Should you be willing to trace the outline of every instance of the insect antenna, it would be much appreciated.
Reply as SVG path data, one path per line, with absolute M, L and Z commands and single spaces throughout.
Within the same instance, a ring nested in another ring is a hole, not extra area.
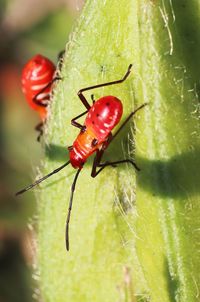
M 15 194 L 17 196 L 24 193 L 29 190 L 41 183 L 41 182 L 45 180 L 54 174 L 58 173 L 61 170 L 67 166 L 70 162 L 69 160 L 68 162 L 67 162 L 61 166 L 45 176 L 39 179 L 32 184 L 31 184 L 23 189 L 19 191 Z
M 68 252 L 69 250 L 69 225 L 71 213 L 72 208 L 73 198 L 74 193 L 77 180 L 78 177 L 81 170 L 82 169 L 78 169 L 78 170 L 75 175 L 71 188 L 71 193 L 69 205 L 67 218 L 66 221 L 66 248 Z

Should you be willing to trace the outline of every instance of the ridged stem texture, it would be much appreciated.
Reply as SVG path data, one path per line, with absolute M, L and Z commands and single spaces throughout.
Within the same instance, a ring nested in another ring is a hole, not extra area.
M 86 92 L 85 95 L 89 101 L 93 92 L 95 100 L 106 95 L 113 95 L 122 100 L 124 108 L 123 120 L 138 106 L 146 102 L 149 103 L 132 120 L 111 145 L 104 156 L 104 160 L 134 159 L 142 170 L 138 173 L 128 164 L 116 168 L 108 167 L 94 180 L 90 176 L 93 157 L 89 159 L 80 174 L 75 191 L 73 210 L 70 225 L 70 252 L 65 251 L 65 224 L 70 193 L 70 189 L 75 173 L 74 169 L 70 166 L 41 185 L 37 192 L 38 202 L 38 259 L 41 294 L 45 302 L 118 302 L 150 301 L 155 302 L 197 302 L 200 298 L 199 213 L 200 155 L 199 94 L 200 7 L 198 1 L 192 0 L 151 0 L 111 0 L 88 0 L 66 48 L 66 53 L 61 73 L 63 80 L 58 83 L 55 88 L 45 136 L 45 160 L 42 170 L 42 176 L 68 161 L 67 146 L 71 145 L 79 130 L 70 125 L 70 120 L 85 110 L 77 96 L 77 91 L 82 88 L 104 82 L 120 79 L 125 73 L 129 64 L 133 63 L 133 70 L 130 76 L 124 83 Z

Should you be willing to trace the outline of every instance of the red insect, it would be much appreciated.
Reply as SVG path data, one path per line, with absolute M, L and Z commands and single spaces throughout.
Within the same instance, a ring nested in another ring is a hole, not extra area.
M 56 66 L 47 58 L 39 54 L 29 60 L 24 67 L 22 73 L 22 90 L 24 94 L 27 101 L 32 109 L 36 110 L 40 114 L 41 121 L 35 128 L 39 133 L 37 140 L 39 141 L 41 136 L 43 132 L 43 126 L 46 120 L 47 114 L 47 106 L 50 100 L 50 94 L 52 87 L 53 82 L 61 78 L 55 76 Z
M 125 159 L 111 162 L 107 161 L 103 163 L 101 161 L 103 154 L 113 140 L 135 113 L 146 105 L 145 103 L 129 114 L 129 115 L 119 128 L 113 135 L 111 132 L 120 121 L 123 111 L 123 107 L 121 102 L 116 96 L 108 96 L 102 97 L 96 101 L 93 100 L 93 106 L 90 105 L 83 94 L 84 91 L 94 89 L 105 86 L 117 84 L 124 82 L 130 73 L 132 65 L 129 65 L 127 72 L 121 80 L 100 84 L 81 89 L 78 93 L 80 100 L 87 110 L 71 120 L 71 124 L 80 129 L 80 131 L 72 146 L 68 147 L 69 153 L 69 161 L 47 175 L 43 177 L 27 187 L 16 193 L 16 195 L 22 194 L 40 183 L 52 175 L 60 171 L 70 163 L 77 171 L 74 178 L 71 189 L 71 193 L 66 224 L 66 249 L 69 250 L 69 224 L 74 192 L 78 176 L 86 161 L 89 156 L 96 152 L 96 155 L 94 159 L 91 175 L 92 177 L 96 177 L 106 166 L 115 166 L 119 164 L 126 163 L 132 164 L 135 169 L 139 171 L 140 170 L 134 162 L 130 159 Z M 83 116 L 83 115 L 87 114 L 84 125 L 79 124 L 76 120 Z

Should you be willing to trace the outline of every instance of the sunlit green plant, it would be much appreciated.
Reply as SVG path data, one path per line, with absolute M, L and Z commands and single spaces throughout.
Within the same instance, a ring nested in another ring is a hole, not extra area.
M 42 185 L 37 195 L 39 209 L 38 232 L 39 262 L 41 290 L 45 301 L 71 302 L 82 301 L 129 301 L 196 302 L 199 298 L 199 183 L 200 179 L 199 134 L 199 34 L 200 18 L 198 14 L 199 8 L 197 1 L 166 1 L 100 0 L 88 1 L 66 48 L 66 54 L 61 74 L 64 79 L 56 86 L 46 131 L 46 156 L 43 173 L 47 173 L 68 160 L 66 145 L 71 145 L 78 131 L 70 126 L 70 120 L 84 110 L 76 94 L 79 89 L 91 85 L 121 78 L 130 63 L 133 63 L 133 72 L 129 79 L 123 84 L 95 90 L 95 99 L 108 94 L 115 95 L 123 101 L 124 109 L 124 118 L 138 105 L 147 101 L 148 105 L 135 116 L 135 127 L 132 122 L 113 144 L 106 155 L 108 159 L 120 159 L 129 156 L 135 159 L 141 170 L 136 176 L 133 167 L 107 168 L 95 180 L 90 177 L 92 159 L 88 161 L 80 175 L 76 189 L 70 229 L 71 249 L 69 253 L 65 252 L 64 233 L 71 184 L 74 176 L 74 169 L 69 167 Z M 90 100 L 90 91 L 86 95 Z

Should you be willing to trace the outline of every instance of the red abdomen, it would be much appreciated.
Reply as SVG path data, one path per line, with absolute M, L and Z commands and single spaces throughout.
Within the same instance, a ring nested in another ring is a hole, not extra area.
M 25 96 L 27 101 L 32 108 L 38 112 L 43 120 L 46 118 L 46 108 L 37 104 L 33 102 L 34 97 L 46 86 L 52 81 L 54 75 L 55 69 L 55 65 L 47 58 L 43 56 L 38 54 L 28 61 L 24 67 L 22 73 L 22 90 Z M 38 101 L 44 102 L 49 100 L 49 94 L 51 89 L 51 85 L 44 91 L 38 95 L 37 100 Z
M 99 142 L 103 142 L 112 130 L 119 122 L 121 118 L 123 111 L 123 107 L 121 101 L 117 98 L 113 96 L 105 96 L 96 101 L 92 107 L 90 109 L 86 117 L 85 124 L 86 128 L 90 128 Z

